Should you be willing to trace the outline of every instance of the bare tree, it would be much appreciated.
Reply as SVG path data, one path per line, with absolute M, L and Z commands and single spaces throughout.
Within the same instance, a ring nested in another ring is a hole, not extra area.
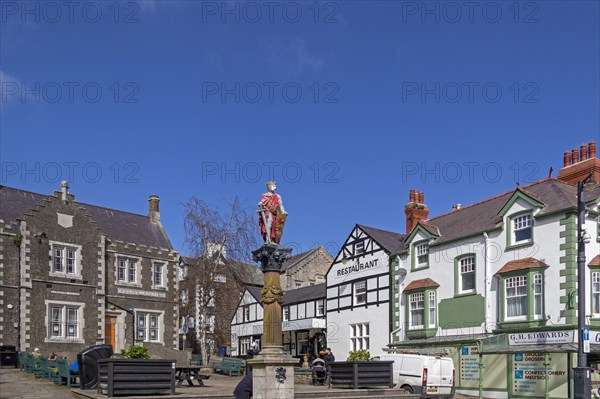
M 184 206 L 184 223 L 187 245 L 193 255 L 193 262 L 188 268 L 186 277 L 180 287 L 191 295 L 182 310 L 187 314 L 194 313 L 196 324 L 196 339 L 199 341 L 203 364 L 207 364 L 208 348 L 207 349 L 208 333 L 212 335 L 213 339 L 225 336 L 227 332 L 221 331 L 224 325 L 223 321 L 215 324 L 215 315 L 219 310 L 236 307 L 239 297 L 230 292 L 223 292 L 222 276 L 226 260 L 234 262 L 249 262 L 251 258 L 251 250 L 256 249 L 260 238 L 255 213 L 242 207 L 240 200 L 236 197 L 234 201 L 221 208 L 211 206 L 193 196 Z

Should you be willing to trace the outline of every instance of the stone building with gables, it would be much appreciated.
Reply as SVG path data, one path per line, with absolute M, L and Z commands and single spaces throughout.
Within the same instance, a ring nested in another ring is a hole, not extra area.
M 146 345 L 154 357 L 178 357 L 178 321 L 177 272 L 179 255 L 173 248 L 160 222 L 159 201 L 158 196 L 150 196 L 148 215 L 141 215 L 78 202 L 68 190 L 68 182 L 62 182 L 60 191 L 45 195 L 0 185 L 0 345 L 13 345 L 22 351 L 31 352 L 36 346 L 44 354 L 56 353 L 74 360 L 76 353 L 86 347 L 100 343 L 110 343 L 116 353 L 134 344 Z

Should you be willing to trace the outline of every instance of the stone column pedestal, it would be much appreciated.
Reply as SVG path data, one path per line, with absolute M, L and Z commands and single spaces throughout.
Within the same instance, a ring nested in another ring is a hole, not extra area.
M 291 248 L 286 248 L 276 244 L 266 244 L 253 252 L 253 259 L 261 263 L 264 279 L 264 286 L 261 291 L 263 307 L 263 328 L 262 351 L 254 358 L 248 360 L 248 364 L 252 366 L 253 372 L 253 399 L 294 399 L 294 367 L 298 361 L 283 351 L 282 340 L 282 315 L 281 306 L 283 302 L 283 292 L 280 285 L 281 267 L 284 261 L 291 257 Z
M 261 353 L 254 358 L 247 361 L 252 367 L 253 373 L 253 399 L 294 399 L 294 366 L 297 365 L 298 361 L 283 351 L 283 347 L 268 347 L 262 349 Z

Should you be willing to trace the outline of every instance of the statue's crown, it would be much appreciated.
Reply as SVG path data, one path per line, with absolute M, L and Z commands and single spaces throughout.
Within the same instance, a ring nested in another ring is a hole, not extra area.
M 276 185 L 276 181 L 268 181 L 266 184 L 267 187 L 272 185 Z

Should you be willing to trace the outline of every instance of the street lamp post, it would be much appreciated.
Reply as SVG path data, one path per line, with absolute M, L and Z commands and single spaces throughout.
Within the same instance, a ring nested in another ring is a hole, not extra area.
M 584 226 L 585 218 L 585 190 L 586 184 L 592 183 L 592 173 L 590 175 L 577 183 L 577 252 L 578 296 L 578 356 L 577 367 L 574 368 L 574 399 L 591 399 L 591 368 L 587 366 L 587 353 L 584 347 L 584 335 L 586 320 L 585 260 L 585 245 L 590 239 L 589 235 L 585 230 Z

